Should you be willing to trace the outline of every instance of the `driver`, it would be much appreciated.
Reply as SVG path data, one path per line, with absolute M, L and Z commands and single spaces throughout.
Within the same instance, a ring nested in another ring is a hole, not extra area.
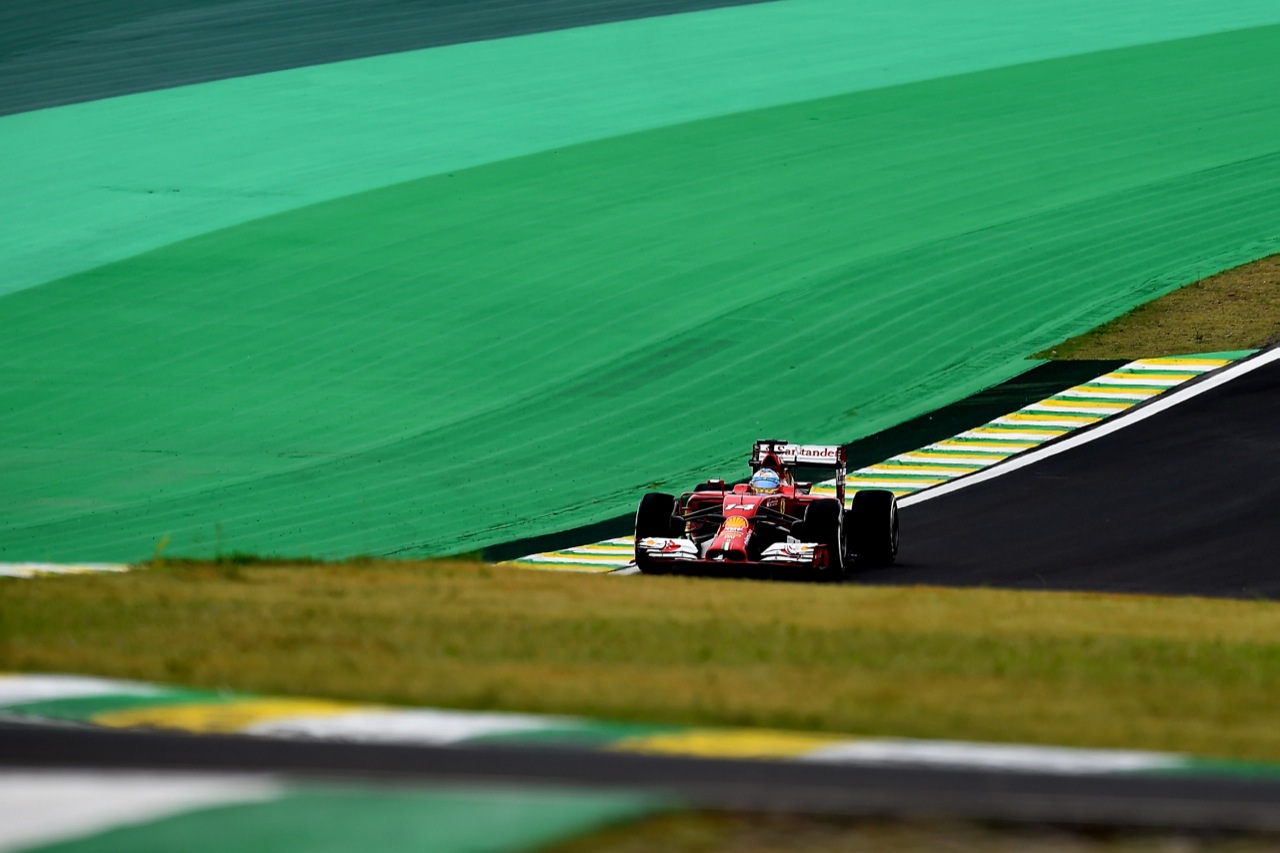
M 752 477 L 750 481 L 750 488 L 753 494 L 771 494 L 779 492 L 782 482 L 779 474 L 771 468 L 759 468 Z

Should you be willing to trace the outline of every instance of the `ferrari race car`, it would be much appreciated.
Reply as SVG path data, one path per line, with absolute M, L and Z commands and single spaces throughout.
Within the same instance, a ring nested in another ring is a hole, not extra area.
M 679 496 L 649 492 L 640 501 L 635 520 L 635 563 L 645 573 L 725 574 L 778 576 L 797 575 L 839 580 L 855 567 L 892 565 L 897 556 L 899 536 L 896 496 L 889 490 L 858 490 L 847 510 L 845 504 L 846 451 L 840 446 L 794 445 L 778 439 L 755 441 L 751 456 L 752 482 L 764 489 L 745 482 L 730 486 L 723 480 L 710 480 Z M 795 479 L 814 470 L 835 478 L 835 497 L 812 494 L 813 482 Z

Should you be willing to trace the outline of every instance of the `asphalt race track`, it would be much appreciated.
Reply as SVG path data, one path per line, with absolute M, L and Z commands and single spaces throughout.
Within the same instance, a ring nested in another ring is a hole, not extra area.
M 1272 363 L 1132 426 L 1011 473 L 902 510 L 902 549 L 897 566 L 860 575 L 861 582 L 1190 595 L 1242 598 L 1280 598 L 1280 528 L 1275 519 L 1280 498 L 1280 363 Z
M 189 736 L 0 725 L 0 766 L 149 769 L 287 773 L 313 778 L 356 778 L 389 782 L 588 784 L 595 788 L 665 792 L 700 808 L 874 816 L 952 818 L 1205 829 L 1280 830 L 1280 782 L 1219 775 L 1172 777 L 1156 775 L 1108 776 L 1084 774 L 1065 775 L 979 770 L 950 770 L 645 756 L 542 747 L 433 747 L 290 741 L 230 736 Z

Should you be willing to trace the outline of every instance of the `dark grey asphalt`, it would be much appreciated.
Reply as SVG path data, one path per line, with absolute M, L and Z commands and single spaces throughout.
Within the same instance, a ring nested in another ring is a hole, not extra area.
M 1063 775 L 662 757 L 526 746 L 452 747 L 394 746 L 222 736 L 188 736 L 64 728 L 0 725 L 0 766 L 243 771 L 268 771 L 303 777 L 356 777 L 370 780 L 591 786 L 667 792 L 698 808 L 897 817 L 929 817 L 1203 829 L 1280 830 L 1280 781 L 1221 776 L 1188 777 Z
M 0 2 L 0 115 L 150 90 L 429 47 L 758 2 L 768 0 L 32 0 Z
M 1273 363 L 1137 424 L 999 478 L 903 509 L 900 565 L 859 575 L 859 582 L 1096 591 L 1280 599 L 1280 364 Z

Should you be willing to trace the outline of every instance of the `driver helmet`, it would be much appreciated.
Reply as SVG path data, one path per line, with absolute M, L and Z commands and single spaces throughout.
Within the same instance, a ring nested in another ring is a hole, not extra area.
M 781 479 L 777 472 L 769 468 L 761 468 L 751 477 L 750 486 L 753 492 L 757 494 L 769 494 L 777 492 L 781 485 Z

